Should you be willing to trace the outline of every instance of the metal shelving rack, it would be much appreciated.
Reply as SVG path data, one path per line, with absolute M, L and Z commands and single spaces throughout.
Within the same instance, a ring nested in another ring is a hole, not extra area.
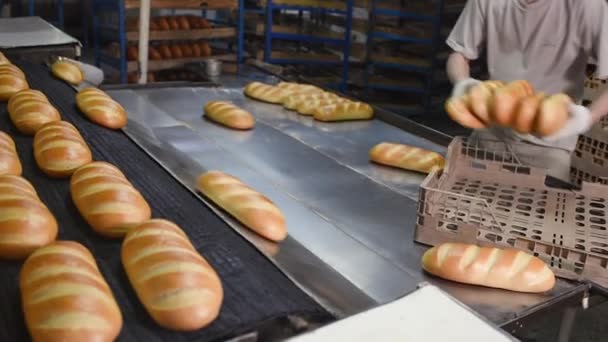
M 128 61 L 126 52 L 129 42 L 136 42 L 140 39 L 138 32 L 128 32 L 126 23 L 127 17 L 127 11 L 139 8 L 139 0 L 93 0 L 93 42 L 95 50 L 95 57 L 97 66 L 107 65 L 118 70 L 120 75 L 120 83 L 126 83 L 128 72 L 137 71 L 139 66 L 137 61 Z M 215 11 L 238 10 L 238 17 L 232 25 L 233 33 L 227 34 L 227 27 L 195 30 L 186 34 L 182 31 L 162 31 L 150 32 L 149 41 L 206 39 L 204 40 L 223 40 L 229 38 L 235 38 L 236 42 L 228 44 L 230 48 L 234 53 L 218 56 L 213 55 L 209 58 L 229 59 L 236 55 L 233 59 L 239 67 L 243 62 L 244 0 L 209 0 L 201 5 L 201 1 L 187 0 L 151 0 L 151 10 L 164 9 L 177 9 L 200 10 L 202 16 L 206 16 L 207 11 Z M 191 62 L 204 60 L 205 56 L 172 60 L 149 61 L 148 65 L 149 71 L 156 71 L 173 68 Z M 112 56 L 105 51 L 101 45 L 101 39 L 118 42 L 118 56 Z M 100 14 L 109 11 L 117 14 L 117 25 L 109 25 L 100 21 Z M 217 20 L 225 25 L 226 20 Z M 234 49 L 231 45 L 235 45 Z

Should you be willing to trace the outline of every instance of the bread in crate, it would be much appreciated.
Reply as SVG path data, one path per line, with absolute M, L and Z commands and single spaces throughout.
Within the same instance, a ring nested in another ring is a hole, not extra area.
M 570 279 L 588 279 L 608 288 L 608 226 L 606 217 L 608 202 L 608 185 L 583 183 L 582 189 L 577 191 L 546 186 L 546 171 L 516 163 L 517 158 L 506 153 L 494 153 L 480 150 L 469 141 L 462 138 L 456 138 L 450 145 L 445 169 L 432 172 L 422 184 L 419 198 L 415 241 L 430 245 L 436 245 L 447 242 L 459 242 L 490 246 L 517 248 L 539 257 L 551 267 L 557 276 Z

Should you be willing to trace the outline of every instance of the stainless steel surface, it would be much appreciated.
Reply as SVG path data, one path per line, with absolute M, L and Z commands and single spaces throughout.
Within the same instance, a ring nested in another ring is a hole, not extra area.
M 60 45 L 71 44 L 79 44 L 78 40 L 70 36 L 39 17 L 19 17 L 17 18 L 0 18 L 0 48 L 18 48 L 40 46 Z
M 110 90 L 110 94 L 125 106 L 131 118 L 125 131 L 130 136 L 186 186 L 193 191 L 195 178 L 201 171 L 219 169 L 238 177 L 276 202 L 287 218 L 290 238 L 278 246 L 256 237 L 218 210 L 218 214 L 264 253 L 297 284 L 326 307 L 340 315 L 348 315 L 395 299 L 414 290 L 419 283 L 426 281 L 436 284 L 499 326 L 562 296 L 584 291 L 586 287 L 559 280 L 553 292 L 545 295 L 523 294 L 456 284 L 427 277 L 420 268 L 420 258 L 425 248 L 413 242 L 418 187 L 424 177 L 419 174 L 369 164 L 368 151 L 375 144 L 382 141 L 400 142 L 445 153 L 444 148 L 380 121 L 341 123 L 320 123 L 276 106 L 257 102 L 244 98 L 241 88 L 158 88 L 130 90 Z M 253 113 L 257 120 L 256 129 L 248 132 L 232 131 L 202 119 L 202 107 L 209 100 L 230 100 Z

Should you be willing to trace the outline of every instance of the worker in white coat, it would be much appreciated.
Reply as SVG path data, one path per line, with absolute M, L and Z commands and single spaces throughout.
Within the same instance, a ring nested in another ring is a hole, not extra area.
M 450 81 L 454 84 L 452 96 L 460 96 L 480 81 L 471 78 L 469 65 L 470 61 L 478 59 L 481 52 L 485 49 L 490 79 L 508 82 L 521 79 L 529 81 L 536 90 L 547 94 L 566 93 L 577 103 L 581 101 L 586 77 L 585 70 L 590 57 L 597 62 L 597 77 L 603 79 L 608 78 L 608 0 L 469 0 L 447 40 L 447 44 L 454 50 L 447 61 L 447 70 Z M 510 129 L 493 127 L 477 130 L 472 135 L 482 140 L 500 140 L 522 149 L 522 155 L 533 156 L 521 161 L 530 165 L 546 168 L 551 175 L 565 180 L 569 178 L 571 152 L 575 149 L 578 135 L 587 131 L 608 112 L 608 92 L 600 95 L 589 108 L 573 103 L 569 109 L 569 118 L 564 128 L 553 135 L 542 138 L 528 134 L 520 134 Z M 529 153 L 535 149 L 543 152 Z

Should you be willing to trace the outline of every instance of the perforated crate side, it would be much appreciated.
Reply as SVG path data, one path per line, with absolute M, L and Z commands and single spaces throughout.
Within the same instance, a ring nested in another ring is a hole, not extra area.
M 575 164 L 573 159 L 573 164 L 571 167 L 570 176 L 572 183 L 580 185 L 584 182 L 599 183 L 599 184 L 608 185 L 608 173 L 604 176 L 598 176 L 597 173 L 585 171 L 590 169 L 585 167 L 580 165 L 582 164 L 577 163 Z

